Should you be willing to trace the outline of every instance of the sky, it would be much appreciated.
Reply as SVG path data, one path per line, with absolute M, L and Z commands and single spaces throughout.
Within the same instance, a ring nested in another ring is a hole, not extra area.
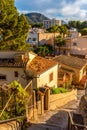
M 87 20 L 87 0 L 15 0 L 15 6 L 16 6 L 18 11 L 21 13 L 27 13 L 34 12 L 41 13 L 50 18 L 62 19 L 65 20 L 63 19 L 68 20 L 80 20 L 82 21 Z

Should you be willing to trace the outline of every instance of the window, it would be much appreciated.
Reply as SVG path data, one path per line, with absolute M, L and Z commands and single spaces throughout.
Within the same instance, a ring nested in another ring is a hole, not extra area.
M 77 46 L 77 42 L 76 44 L 74 41 L 73 46 Z
M 49 76 L 49 81 L 50 83 L 53 79 L 53 71 Z
M 18 71 L 14 71 L 14 76 L 17 77 L 18 77 Z
M 36 41 L 36 38 L 33 38 L 33 41 Z
M 6 75 L 0 75 L 0 80 L 6 80 Z

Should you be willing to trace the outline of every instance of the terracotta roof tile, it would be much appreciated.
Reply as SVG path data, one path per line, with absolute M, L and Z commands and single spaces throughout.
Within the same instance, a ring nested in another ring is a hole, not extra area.
M 63 64 L 74 68 L 81 69 L 85 64 L 86 66 L 87 61 L 83 59 L 77 57 L 71 56 L 61 55 L 56 57 L 55 56 L 54 60 L 61 64 Z
M 43 58 L 44 57 L 36 56 L 31 62 L 28 66 L 28 68 L 37 74 L 43 73 L 45 71 L 51 68 L 57 64 L 58 64 L 56 61 Z

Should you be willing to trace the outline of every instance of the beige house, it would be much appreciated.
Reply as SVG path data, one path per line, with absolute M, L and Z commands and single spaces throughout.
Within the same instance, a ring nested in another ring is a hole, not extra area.
M 60 48 L 60 54 L 72 54 L 72 49 L 73 43 L 75 45 L 76 40 L 80 38 L 81 36 L 81 34 L 75 29 L 69 29 L 67 33 L 64 37 L 65 41 L 66 39 L 66 44 L 61 47 Z
M 64 77 L 64 74 L 68 74 L 69 78 L 71 81 L 72 82 L 75 84 L 80 83 L 82 81 L 83 77 L 87 75 L 87 60 L 78 58 L 78 57 L 64 55 L 60 55 L 54 58 L 54 60 L 58 62 L 59 66 L 59 75 L 61 71 L 62 68 L 62 71 L 61 76 L 63 74 Z M 62 78 L 64 78 L 63 76 Z M 65 78 L 64 80 L 66 80 Z
M 27 83 L 25 74 L 26 62 L 25 64 L 22 60 L 22 55 L 26 52 L 18 51 L 20 52 L 10 51 L 0 51 L 0 84 L 12 82 L 12 81 L 17 80 L 25 87 Z
M 72 42 L 71 45 L 71 54 L 81 56 L 85 58 L 87 58 L 87 36 L 82 36 L 84 37 L 79 37 Z
M 52 60 L 50 60 L 40 57 L 36 54 L 32 52 L 22 52 L 20 51 L 16 52 L 12 51 L 9 51 L 5 52 L 0 52 L 0 84 L 12 82 L 12 81 L 17 80 L 25 87 L 31 80 L 32 78 L 32 83 L 33 87 L 42 87 L 46 85 L 50 86 L 51 87 L 57 87 L 57 75 L 58 67 L 58 63 Z
M 48 85 L 50 87 L 57 87 L 57 80 L 58 76 L 57 78 L 58 74 L 57 76 L 58 70 L 58 63 L 52 60 L 49 60 L 41 57 L 31 52 L 29 54 L 29 60 L 26 67 L 26 71 L 29 78 L 30 79 L 32 79 L 32 84 L 34 88 L 45 87 L 43 86 Z
M 38 32 L 30 32 L 28 38 L 27 39 L 27 43 L 31 44 L 29 45 L 33 45 L 37 47 L 39 46 L 37 45 L 49 44 L 53 46 L 54 46 L 54 38 L 60 34 L 58 33 L 52 33 Z

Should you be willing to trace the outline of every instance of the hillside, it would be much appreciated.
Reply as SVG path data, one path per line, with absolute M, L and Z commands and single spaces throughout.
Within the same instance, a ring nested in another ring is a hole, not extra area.
M 28 23 L 39 23 L 44 21 L 42 20 L 46 20 L 50 19 L 42 14 L 38 13 L 29 13 L 24 15 L 26 16 L 28 21 L 30 22 Z

